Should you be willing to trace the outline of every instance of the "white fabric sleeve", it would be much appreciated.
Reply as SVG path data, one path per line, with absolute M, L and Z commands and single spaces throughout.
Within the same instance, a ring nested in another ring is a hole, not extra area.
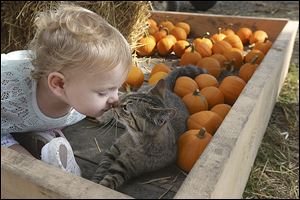
M 1 136 L 1 147 L 9 147 L 15 144 L 19 144 L 13 137 L 11 134 L 7 134 L 3 136 Z

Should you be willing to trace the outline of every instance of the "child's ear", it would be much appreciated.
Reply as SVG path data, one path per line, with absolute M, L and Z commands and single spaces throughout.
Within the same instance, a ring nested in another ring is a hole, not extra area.
M 55 95 L 60 96 L 64 95 L 64 90 L 65 78 L 63 74 L 59 72 L 51 72 L 48 76 L 48 85 L 50 89 Z

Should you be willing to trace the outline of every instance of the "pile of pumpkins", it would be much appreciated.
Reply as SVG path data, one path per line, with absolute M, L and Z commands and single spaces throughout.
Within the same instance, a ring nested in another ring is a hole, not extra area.
M 182 134 L 178 140 L 178 154 L 177 165 L 186 172 L 190 171 L 219 127 L 236 100 L 272 45 L 266 32 L 262 30 L 253 31 L 246 27 L 241 27 L 235 32 L 229 28 L 223 29 L 219 28 L 218 32 L 208 38 L 208 34 L 202 37 L 196 38 L 189 42 L 188 37 L 191 29 L 189 24 L 185 22 L 179 22 L 174 25 L 171 21 L 163 21 L 159 23 L 152 19 L 149 19 L 149 34 L 140 39 L 141 46 L 136 49 L 138 56 L 151 56 L 156 52 L 161 56 L 166 56 L 173 53 L 178 57 L 180 66 L 194 65 L 207 70 L 209 74 L 203 74 L 199 75 L 193 79 L 189 77 L 182 76 L 177 79 L 175 84 L 174 91 L 183 101 L 188 109 L 190 115 L 187 121 L 188 131 Z M 138 66 L 133 66 L 124 84 L 134 89 L 138 89 L 144 83 L 144 74 Z M 171 68 L 162 62 L 153 67 L 148 80 L 148 84 L 154 85 L 161 79 L 165 78 L 170 71 L 171 73 Z M 223 69 L 232 73 L 221 80 L 217 81 Z M 250 48 L 246 52 L 245 47 Z M 237 71 L 236 75 L 231 72 Z

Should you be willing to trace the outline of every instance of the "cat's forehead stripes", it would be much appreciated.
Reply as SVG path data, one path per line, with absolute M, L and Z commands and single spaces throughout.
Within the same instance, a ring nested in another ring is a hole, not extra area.
M 159 99 L 153 96 L 148 95 L 144 94 L 140 94 L 136 93 L 136 94 L 129 95 L 124 99 L 126 103 L 131 102 L 129 101 L 138 102 L 142 102 L 147 103 L 152 105 L 161 106 L 163 105 L 163 102 Z

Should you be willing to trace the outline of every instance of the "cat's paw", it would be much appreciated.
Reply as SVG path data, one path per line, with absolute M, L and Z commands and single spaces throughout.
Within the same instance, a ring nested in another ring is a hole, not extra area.
M 113 184 L 113 182 L 109 179 L 103 179 L 98 183 L 106 187 L 113 189 L 115 189 L 115 184 Z

